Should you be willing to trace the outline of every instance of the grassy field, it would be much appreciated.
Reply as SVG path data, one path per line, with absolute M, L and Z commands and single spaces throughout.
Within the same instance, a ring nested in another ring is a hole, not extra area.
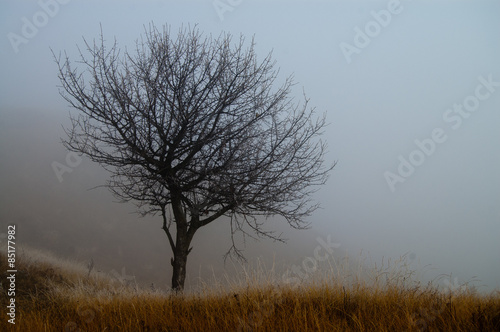
M 0 269 L 2 286 L 0 331 L 239 331 L 500 331 L 500 291 L 483 296 L 468 287 L 459 287 L 454 292 L 440 290 L 432 284 L 421 285 L 412 278 L 413 272 L 397 266 L 383 269 L 379 268 L 369 282 L 350 277 L 348 283 L 340 268 L 336 273 L 328 273 L 306 284 L 281 284 L 267 271 L 246 272 L 241 278 L 227 287 L 215 285 L 202 287 L 199 291 L 178 295 L 153 289 L 142 290 L 133 284 L 126 285 L 85 265 L 62 260 L 38 250 L 18 250 L 16 262 L 17 272 L 15 278 L 15 324 L 9 323 L 10 285 L 6 253 L 0 253 Z

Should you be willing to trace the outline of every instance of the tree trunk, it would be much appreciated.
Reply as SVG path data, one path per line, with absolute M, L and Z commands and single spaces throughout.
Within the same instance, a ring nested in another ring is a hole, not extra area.
M 174 257 L 170 260 L 173 267 L 172 284 L 172 289 L 178 292 L 183 291 L 185 281 L 186 273 L 187 257 L 190 250 L 186 249 L 186 250 L 181 249 L 178 245 L 174 253 Z
M 172 289 L 178 292 L 183 292 L 186 274 L 187 258 L 191 250 L 190 245 L 192 239 L 197 228 L 193 226 L 188 226 L 186 215 L 182 207 L 180 200 L 177 195 L 173 195 L 172 200 L 172 208 L 175 219 L 176 227 L 176 239 L 175 244 L 171 243 L 173 253 L 173 257 L 171 260 L 171 264 L 173 268 L 172 281 Z M 173 240 L 170 237 L 169 240 Z

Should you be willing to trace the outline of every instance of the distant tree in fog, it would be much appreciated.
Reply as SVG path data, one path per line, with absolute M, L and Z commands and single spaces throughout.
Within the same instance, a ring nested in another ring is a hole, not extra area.
M 113 194 L 125 202 L 132 201 L 136 203 L 141 214 L 162 215 L 164 230 L 173 253 L 171 263 L 173 267 L 172 288 L 181 291 L 184 286 L 187 258 L 192 249 L 191 242 L 197 230 L 222 217 L 226 217 L 231 228 L 232 247 L 226 252 L 241 257 L 233 236 L 238 231 L 251 236 L 255 234 L 282 241 L 281 237 L 262 228 L 266 217 L 281 216 L 292 227 L 302 229 L 308 226 L 305 220 L 317 207 L 309 196 L 327 180 L 327 174 L 335 165 L 324 165 L 325 143 L 318 139 L 325 126 L 325 117 L 316 117 L 305 96 L 303 102 L 295 102 L 290 96 L 293 80 L 290 76 L 277 88 L 273 87 L 278 74 L 270 54 L 261 61 L 257 61 L 253 40 L 247 48 L 242 37 L 234 43 L 229 34 L 222 34 L 217 38 L 205 37 L 196 29 L 181 28 L 176 38 L 172 38 L 170 31 L 166 26 L 160 31 L 151 24 L 133 53 L 118 50 L 116 42 L 107 49 L 101 32 L 100 43 L 85 43 L 87 53 L 82 52 L 75 68 L 67 55 L 56 56 L 61 84 L 60 93 L 78 113 L 71 116 L 72 125 L 66 129 L 67 137 L 63 142 L 67 149 L 87 156 L 107 169 L 112 174 L 106 185 Z

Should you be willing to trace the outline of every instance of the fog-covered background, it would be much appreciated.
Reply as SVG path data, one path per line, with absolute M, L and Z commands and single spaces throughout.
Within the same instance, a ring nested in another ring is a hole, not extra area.
M 50 250 L 61 256 L 86 261 L 93 258 L 97 269 L 110 273 L 135 276 L 139 283 L 146 285 L 152 282 L 166 289 L 171 279 L 170 251 L 159 217 L 138 218 L 133 205 L 117 204 L 106 189 L 88 189 L 104 183 L 107 173 L 84 157 L 81 162 L 71 157 L 60 143 L 70 110 L 58 93 L 57 70 L 50 49 L 57 53 L 66 50 L 74 60 L 83 37 L 90 41 L 99 36 L 101 23 L 106 40 L 117 39 L 119 46 L 131 48 L 150 22 L 159 26 L 168 23 L 175 34 L 182 24 L 196 24 L 207 35 L 229 31 L 235 36 L 255 37 L 257 54 L 262 58 L 272 50 L 283 78 L 293 73 L 298 84 L 295 91 L 299 98 L 303 89 L 319 111 L 327 113 L 329 125 L 324 137 L 329 145 L 328 162 L 338 161 L 328 182 L 314 197 L 324 207 L 309 218 L 313 228 L 295 232 L 275 219 L 268 227 L 284 232 L 288 244 L 248 240 L 244 252 L 251 261 L 259 256 L 268 266 L 274 260 L 284 270 L 313 256 L 319 237 L 340 244 L 333 256 L 367 257 L 369 263 L 408 254 L 410 267 L 419 268 L 431 264 L 427 278 L 452 273 L 451 282 L 461 284 L 474 278 L 482 291 L 500 288 L 500 125 L 500 2 L 494 1 L 254 1 L 237 0 L 195 1 L 119 1 L 48 0 L 32 1 L 9 0 L 0 2 L 0 234 L 6 235 L 7 224 L 17 224 L 17 243 Z M 230 246 L 228 224 L 222 219 L 200 230 L 195 236 L 188 264 L 188 283 L 232 270 L 231 262 L 224 265 L 222 256 Z M 52 165 L 64 165 L 72 170 L 58 178 Z

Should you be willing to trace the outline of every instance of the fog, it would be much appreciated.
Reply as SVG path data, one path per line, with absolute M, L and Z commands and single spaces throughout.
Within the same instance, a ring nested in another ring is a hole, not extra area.
M 340 244 L 332 256 L 367 257 L 368 264 L 407 255 L 412 268 L 425 270 L 427 279 L 446 273 L 452 283 L 462 284 L 472 280 L 482 292 L 500 288 L 500 130 L 500 3 L 493 1 L 250 1 L 230 0 L 200 1 L 100 1 L 59 0 L 19 1 L 9 0 L 0 2 L 0 64 L 0 234 L 6 234 L 8 224 L 17 224 L 17 244 L 50 250 L 59 256 L 95 262 L 96 269 L 121 276 L 134 276 L 140 284 L 167 287 L 171 279 L 170 250 L 158 216 L 139 218 L 133 204 L 118 204 L 105 188 L 93 188 L 105 182 L 108 173 L 85 157 L 81 161 L 67 152 L 60 142 L 72 111 L 58 93 L 57 67 L 51 54 L 66 51 L 76 61 L 77 46 L 99 37 L 101 26 L 106 40 L 116 38 L 120 47 L 131 49 L 148 23 L 169 24 L 174 34 L 183 25 L 196 25 L 207 35 L 217 36 L 223 31 L 245 36 L 248 42 L 255 36 L 257 54 L 263 58 L 272 50 L 282 79 L 293 73 L 298 84 L 294 92 L 299 99 L 303 89 L 319 112 L 326 112 L 329 125 L 324 135 L 329 147 L 327 163 L 338 161 L 328 181 L 313 197 L 323 207 L 308 218 L 312 228 L 297 232 L 278 219 L 269 221 L 269 229 L 276 229 L 289 239 L 286 244 L 266 240 L 238 242 L 251 263 L 258 257 L 269 267 L 273 261 L 284 270 L 313 256 L 319 238 Z M 232 272 L 232 263 L 221 258 L 230 246 L 230 227 L 223 218 L 199 230 L 193 241 L 193 250 L 188 259 L 188 284 Z M 64 165 L 68 171 L 58 175 L 53 165 Z

